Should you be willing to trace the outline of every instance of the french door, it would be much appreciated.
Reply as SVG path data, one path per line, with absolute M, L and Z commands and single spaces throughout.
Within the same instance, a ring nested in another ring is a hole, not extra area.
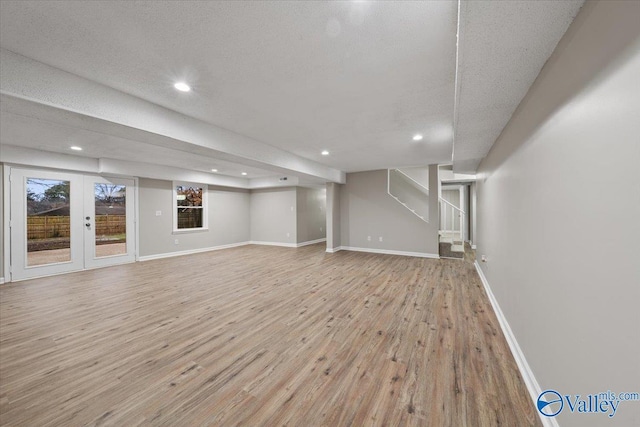
M 50 171 L 11 168 L 10 176 L 11 276 L 13 281 L 135 261 L 134 203 L 135 183 L 133 179 L 112 178 Z
M 133 262 L 135 258 L 134 217 L 134 181 L 130 179 L 111 178 L 90 176 L 84 176 L 84 183 L 84 244 L 84 268 L 93 268 L 129 262 Z

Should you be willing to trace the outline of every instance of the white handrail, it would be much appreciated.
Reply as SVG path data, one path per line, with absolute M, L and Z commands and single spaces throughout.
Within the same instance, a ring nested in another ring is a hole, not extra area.
M 429 222 L 428 217 L 428 197 L 423 200 L 427 203 L 427 211 L 421 214 L 401 200 L 400 198 L 392 193 L 391 183 L 391 179 L 392 171 L 397 172 L 403 175 L 403 177 L 413 182 L 407 182 L 407 184 L 410 184 L 408 188 L 413 188 L 418 191 L 422 194 L 428 196 L 428 189 L 415 181 L 410 177 L 405 174 L 401 171 L 397 169 L 388 169 L 387 184 L 387 192 L 389 196 L 393 197 L 396 201 L 402 205 L 413 214 L 419 218 L 423 221 L 427 223 Z
M 453 208 L 461 212 L 461 213 L 466 214 L 466 212 L 459 208 L 454 205 L 450 202 L 441 197 L 440 196 L 440 201 L 445 203 L 449 205 Z
M 458 236 L 460 240 L 464 240 L 464 220 L 466 213 L 451 203 L 440 197 L 440 211 L 442 216 L 441 231 L 449 233 L 454 233 Z M 455 217 L 456 211 L 459 213 L 457 221 Z M 455 230 L 456 221 L 459 229 Z M 449 215 L 449 209 L 451 212 Z
M 399 169 L 391 169 L 403 175 L 405 178 L 410 180 L 418 186 L 422 188 L 427 195 L 429 194 L 429 189 L 423 185 L 418 182 L 414 179 Z

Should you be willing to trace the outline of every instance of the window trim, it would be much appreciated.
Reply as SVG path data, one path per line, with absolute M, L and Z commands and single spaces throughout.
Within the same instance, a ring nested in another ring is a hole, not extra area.
M 178 181 L 172 181 L 173 188 L 172 186 L 173 226 L 173 230 L 172 234 L 191 233 L 204 232 L 208 231 L 208 185 L 194 182 Z M 179 207 L 177 203 L 177 187 L 180 186 L 202 188 L 202 205 L 201 209 L 203 210 L 203 226 L 201 227 L 178 229 L 178 216 L 177 211 Z

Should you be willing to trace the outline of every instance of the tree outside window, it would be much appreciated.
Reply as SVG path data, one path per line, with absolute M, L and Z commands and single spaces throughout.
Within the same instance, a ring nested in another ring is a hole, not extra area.
M 202 185 L 184 184 L 174 184 L 174 213 L 175 211 L 174 226 L 175 230 L 206 229 L 206 195 L 207 187 Z

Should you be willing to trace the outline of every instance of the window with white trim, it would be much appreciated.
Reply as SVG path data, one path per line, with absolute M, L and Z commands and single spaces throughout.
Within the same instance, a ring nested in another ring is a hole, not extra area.
M 174 231 L 190 231 L 205 230 L 208 228 L 207 219 L 208 215 L 207 204 L 207 185 L 181 182 L 173 182 Z

